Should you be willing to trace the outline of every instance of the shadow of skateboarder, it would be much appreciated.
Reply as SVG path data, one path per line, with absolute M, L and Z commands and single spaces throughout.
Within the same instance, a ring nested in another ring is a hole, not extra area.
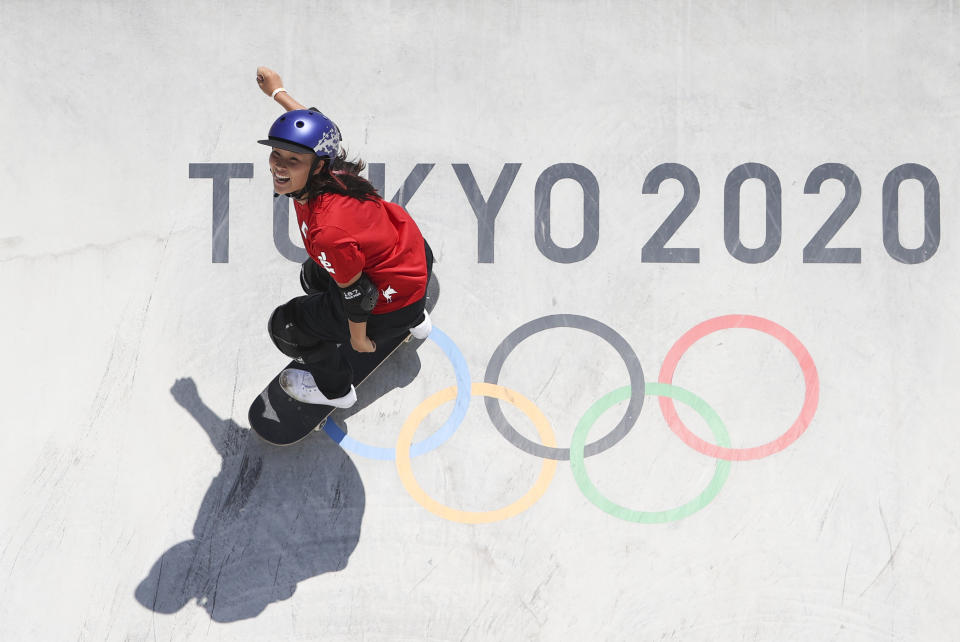
M 194 598 L 216 622 L 229 622 L 256 617 L 269 605 L 292 597 L 300 581 L 329 572 L 343 570 L 358 543 L 365 504 L 365 491 L 357 469 L 343 449 L 320 430 L 292 448 L 271 446 L 232 420 L 219 417 L 202 400 L 192 378 L 177 379 L 169 392 L 205 431 L 222 460 L 221 469 L 205 494 L 193 530 L 194 539 L 178 543 L 163 554 L 134 591 L 138 602 L 155 613 L 176 613 Z M 341 423 L 392 389 L 408 385 L 421 370 L 415 345 L 410 345 L 370 378 L 357 405 L 334 414 Z M 440 290 L 434 275 L 428 286 L 428 310 L 434 309 Z
M 328 572 L 342 570 L 357 545 L 365 503 L 364 488 L 356 468 L 345 452 L 325 435 L 317 435 L 295 448 L 279 448 L 268 445 L 229 419 L 223 420 L 202 402 L 192 379 L 179 379 L 170 392 L 204 429 L 224 463 L 203 499 L 193 530 L 194 538 L 175 545 L 161 556 L 135 591 L 135 598 L 145 607 L 159 613 L 175 613 L 193 598 L 206 610 L 214 621 L 227 622 L 255 617 L 270 604 L 292 597 L 300 581 Z

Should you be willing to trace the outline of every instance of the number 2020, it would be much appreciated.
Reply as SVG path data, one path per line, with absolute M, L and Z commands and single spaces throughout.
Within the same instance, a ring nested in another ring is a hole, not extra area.
M 773 257 L 781 245 L 782 194 L 779 178 L 771 168 L 759 163 L 745 163 L 733 169 L 726 178 L 724 189 L 724 241 L 730 255 L 744 263 L 761 263 Z M 888 254 L 897 261 L 908 264 L 923 263 L 936 253 L 940 242 L 940 196 L 939 183 L 931 170 L 919 164 L 903 164 L 890 171 L 883 182 L 882 195 L 882 216 L 883 244 Z M 861 263 L 861 248 L 826 246 L 853 213 L 860 201 L 862 191 L 860 182 L 855 172 L 843 164 L 826 163 L 814 168 L 807 178 L 804 188 L 804 194 L 818 194 L 824 182 L 831 180 L 840 181 L 845 191 L 842 200 L 803 249 L 803 263 Z M 699 248 L 669 248 L 664 246 L 694 210 L 699 200 L 700 186 L 695 174 L 686 166 L 674 163 L 664 163 L 654 168 L 645 178 L 642 188 L 643 194 L 657 194 L 663 181 L 670 179 L 679 181 L 683 189 L 683 197 L 642 248 L 641 262 L 678 263 L 699 263 Z M 742 184 L 751 179 L 760 180 L 764 186 L 766 198 L 764 243 L 758 247 L 747 247 L 742 243 L 740 231 L 741 210 L 740 199 Z M 909 179 L 919 180 L 923 188 L 923 209 L 924 231 L 923 242 L 916 248 L 903 247 L 899 232 L 899 188 L 902 182 Z

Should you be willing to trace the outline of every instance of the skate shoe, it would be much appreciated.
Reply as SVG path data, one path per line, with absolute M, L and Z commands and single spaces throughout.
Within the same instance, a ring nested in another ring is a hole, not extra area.
M 283 390 L 292 398 L 303 403 L 331 406 L 337 408 L 349 408 L 357 402 L 357 396 L 354 386 L 351 385 L 350 390 L 345 396 L 330 399 L 317 387 L 314 379 L 310 373 L 304 370 L 289 368 L 282 371 L 279 376 L 279 383 Z
M 423 311 L 424 317 L 422 322 L 410 329 L 410 334 L 416 339 L 421 340 L 426 338 L 432 330 L 432 323 L 429 315 L 426 310 Z

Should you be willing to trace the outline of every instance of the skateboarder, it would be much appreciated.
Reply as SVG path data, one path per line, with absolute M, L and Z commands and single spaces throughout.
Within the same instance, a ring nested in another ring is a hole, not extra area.
M 257 141 L 272 148 L 269 159 L 275 195 L 293 199 L 299 229 L 310 258 L 302 265 L 300 281 L 306 295 L 295 298 L 275 309 L 268 322 L 268 332 L 279 350 L 303 365 L 283 370 L 279 382 L 285 392 L 298 401 L 347 409 L 357 400 L 350 367 L 338 350 L 338 344 L 349 343 L 356 352 L 375 352 L 376 341 L 400 337 L 408 332 L 418 339 L 426 338 L 433 326 L 425 308 L 427 282 L 432 269 L 433 255 L 412 218 L 401 206 L 381 199 L 372 184 L 358 174 L 366 167 L 361 160 L 347 161 L 338 127 L 316 108 L 305 108 L 283 88 L 280 76 L 268 67 L 257 68 L 258 87 L 287 111 L 272 124 L 267 139 Z

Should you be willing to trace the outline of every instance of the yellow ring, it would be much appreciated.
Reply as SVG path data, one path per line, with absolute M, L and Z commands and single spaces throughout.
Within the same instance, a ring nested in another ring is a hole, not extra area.
M 445 506 L 432 498 L 420 487 L 412 472 L 410 450 L 415 432 L 424 419 L 435 409 L 456 397 L 457 387 L 452 386 L 433 395 L 422 402 L 409 416 L 403 425 L 397 440 L 395 461 L 400 480 L 412 498 L 432 513 L 451 521 L 470 524 L 488 523 L 508 519 L 526 510 L 544 495 L 556 471 L 558 460 L 544 459 L 539 476 L 531 489 L 517 501 L 505 507 L 490 511 L 462 511 Z M 512 404 L 524 413 L 534 424 L 544 445 L 556 447 L 556 439 L 549 422 L 540 410 L 530 400 L 516 392 L 495 384 L 485 383 L 472 383 L 471 395 L 494 397 Z

